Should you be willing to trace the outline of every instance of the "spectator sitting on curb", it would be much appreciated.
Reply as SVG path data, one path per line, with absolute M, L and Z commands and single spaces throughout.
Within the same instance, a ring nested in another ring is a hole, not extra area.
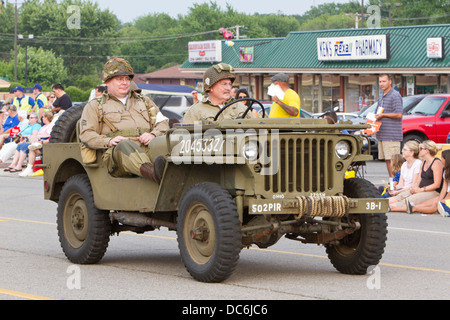
M 14 138 L 12 142 L 6 143 L 0 151 L 0 163 L 5 162 L 11 158 L 14 154 L 17 146 L 17 141 L 23 142 L 27 136 L 31 136 L 34 131 L 38 131 L 41 127 L 35 113 L 30 114 L 30 122 L 27 118 L 27 112 L 23 110 L 18 112 L 20 121 L 19 127 L 21 130 L 18 137 Z
M 398 205 L 395 203 L 403 202 L 407 197 L 411 195 L 410 189 L 413 185 L 417 185 L 419 183 L 420 175 L 420 168 L 422 161 L 418 159 L 419 155 L 419 144 L 415 141 L 409 141 L 405 143 L 402 149 L 402 155 L 405 160 L 400 170 L 400 177 L 399 182 L 394 190 L 389 192 L 391 196 L 389 199 L 389 204 L 393 206 Z
M 4 142 L 9 142 L 13 140 L 8 138 L 9 137 L 11 129 L 19 125 L 20 121 L 17 112 L 17 107 L 13 105 L 10 105 L 10 106 L 6 108 L 8 115 L 7 119 L 5 121 L 1 130 L 0 131 L 0 150 L 2 147 Z
M 444 150 L 442 153 L 442 161 L 444 165 L 443 184 L 442 190 L 438 196 L 413 206 L 411 202 L 409 202 L 409 207 L 408 209 L 409 213 L 417 212 L 427 214 L 433 214 L 439 212 L 442 216 L 446 216 L 444 208 L 445 200 L 450 199 L 450 182 L 450 150 Z
M 22 142 L 17 146 L 13 161 L 10 166 L 3 171 L 9 171 L 10 173 L 21 172 L 23 165 L 28 154 L 29 154 L 29 158 L 28 165 L 24 172 L 24 176 L 32 175 L 33 171 L 32 167 L 35 160 L 35 153 L 31 153 L 28 147 L 32 144 L 36 143 L 35 148 L 42 147 L 42 143 L 50 138 L 50 134 L 53 126 L 52 120 L 53 116 L 51 112 L 46 112 L 43 117 L 43 120 L 45 125 L 41 127 L 36 135 L 36 131 L 29 139 L 28 138 L 29 142 Z
M 418 185 L 412 185 L 409 191 L 411 194 L 403 201 L 390 206 L 392 211 L 398 211 L 410 213 L 409 209 L 413 206 L 439 196 L 442 187 L 443 165 L 439 158 L 434 157 L 438 151 L 438 146 L 433 141 L 427 140 L 420 144 L 419 151 L 420 156 L 423 160 L 419 178 Z

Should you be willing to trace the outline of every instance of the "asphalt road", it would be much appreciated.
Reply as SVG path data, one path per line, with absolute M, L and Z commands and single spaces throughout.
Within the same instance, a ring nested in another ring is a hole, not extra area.
M 122 233 L 118 236 L 112 236 L 108 250 L 101 262 L 95 265 L 74 265 L 66 259 L 59 245 L 56 228 L 56 204 L 43 200 L 42 177 L 21 178 L 14 174 L 6 174 L 1 171 L 0 184 L 2 188 L 2 201 L 0 208 L 0 300 L 23 299 L 89 300 L 96 299 L 118 300 L 123 299 L 178 300 L 251 300 L 254 305 L 259 300 L 397 299 L 449 299 L 450 267 L 450 219 L 435 215 L 389 213 L 388 241 L 381 263 L 367 275 L 361 276 L 344 275 L 336 271 L 329 261 L 323 247 L 315 245 L 306 245 L 284 238 L 268 249 L 261 250 L 254 247 L 242 250 L 237 270 L 227 281 L 217 284 L 200 283 L 192 279 L 184 267 L 179 255 L 176 234 L 165 229 L 141 235 L 130 233 Z M 365 174 L 366 178 L 378 184 L 386 179 L 386 170 L 383 162 L 368 163 Z M 182 309 L 171 310 L 181 314 Z

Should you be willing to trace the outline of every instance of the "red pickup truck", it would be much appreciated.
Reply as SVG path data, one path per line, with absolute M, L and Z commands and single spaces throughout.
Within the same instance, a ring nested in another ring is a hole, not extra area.
M 437 143 L 446 143 L 448 135 L 450 131 L 450 94 L 434 94 L 426 97 L 404 115 L 403 116 L 403 132 L 404 142 L 411 140 L 422 141 L 427 140 L 431 140 Z

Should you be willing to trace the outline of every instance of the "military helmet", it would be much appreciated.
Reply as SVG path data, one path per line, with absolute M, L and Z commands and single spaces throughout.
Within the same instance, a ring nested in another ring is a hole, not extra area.
M 211 67 L 206 70 L 203 77 L 204 89 L 205 92 L 209 92 L 212 86 L 219 81 L 225 79 L 229 79 L 233 82 L 234 82 L 236 78 L 234 74 L 230 73 L 234 70 L 232 66 L 224 63 L 220 63 Z
M 102 77 L 103 82 L 105 82 L 112 78 L 116 76 L 121 76 L 126 75 L 130 76 L 131 80 L 134 76 L 134 72 L 133 69 L 128 61 L 125 60 L 120 58 L 113 58 L 109 60 L 108 60 L 105 65 L 103 70 Z

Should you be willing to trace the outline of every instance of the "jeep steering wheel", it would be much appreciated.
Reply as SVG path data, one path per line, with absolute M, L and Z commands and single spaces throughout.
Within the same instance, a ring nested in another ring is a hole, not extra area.
M 264 107 L 261 102 L 255 99 L 251 98 L 243 98 L 241 99 L 235 100 L 226 105 L 218 112 L 214 118 L 214 121 L 218 121 L 217 120 L 219 116 L 225 109 L 234 104 L 238 102 L 244 101 L 248 101 L 252 102 L 247 108 L 242 116 L 239 116 L 238 119 L 243 119 L 252 108 L 254 102 L 255 102 L 260 105 L 263 113 L 263 119 L 265 116 L 265 111 Z

